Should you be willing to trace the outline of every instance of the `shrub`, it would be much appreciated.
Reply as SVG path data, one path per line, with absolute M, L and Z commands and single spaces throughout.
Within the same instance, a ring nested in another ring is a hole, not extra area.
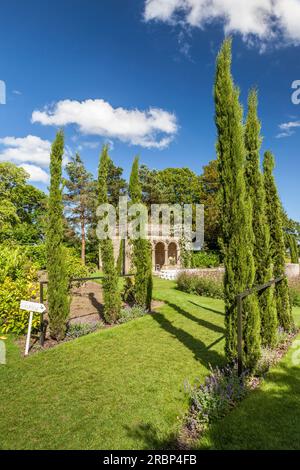
M 220 258 L 218 253 L 210 251 L 196 251 L 198 252 L 193 252 L 191 256 L 191 267 L 194 268 L 203 268 L 218 267 L 220 264 Z
M 191 406 L 189 415 L 186 419 L 186 425 L 189 430 L 195 432 L 202 431 L 209 424 L 223 417 L 239 402 L 244 398 L 248 390 L 248 385 L 244 375 L 241 379 L 237 373 L 237 369 L 228 366 L 223 369 L 211 369 L 211 374 L 206 379 L 204 384 L 201 384 L 199 380 L 192 387 L 188 382 L 186 385 L 186 390 L 189 396 Z
M 63 249 L 63 256 L 64 256 L 67 275 L 68 279 L 73 278 L 88 277 L 89 273 L 89 269 L 83 264 L 81 259 L 73 248 L 71 248 L 64 246 Z
M 291 302 L 293 306 L 300 307 L 300 285 L 292 285 L 294 286 L 290 286 L 290 294 Z
M 83 323 L 69 324 L 67 328 L 66 336 L 71 339 L 75 339 L 80 337 L 94 332 L 98 329 L 104 326 L 102 325 L 105 325 L 101 322 L 90 324 L 92 323 Z
M 46 269 L 47 262 L 46 257 L 46 246 L 43 242 L 42 244 L 27 247 L 26 252 L 29 259 L 36 265 L 38 269 L 43 270 L 41 269 Z
M 143 316 L 147 313 L 142 307 L 138 306 L 134 306 L 132 307 L 126 307 L 121 309 L 119 318 L 118 323 L 125 323 L 129 321 Z
M 36 273 L 32 267 L 23 279 L 18 279 L 14 280 L 8 277 L 7 276 L 0 285 L 0 333 L 13 333 L 18 335 L 26 332 L 28 326 L 29 314 L 28 312 L 20 310 L 19 306 L 21 300 L 35 300 L 38 292 L 38 286 L 35 281 Z M 40 323 L 39 315 L 33 315 L 33 322 L 32 326 L 33 330 L 37 330 Z
M 224 299 L 223 283 L 219 280 L 214 279 L 200 276 L 196 274 L 189 274 L 184 272 L 178 275 L 177 282 L 177 286 L 179 290 L 190 293 L 195 293 L 202 296 L 220 299 Z
M 1 256 L 0 257 L 0 283 L 3 283 L 8 276 L 11 280 L 15 280 L 23 278 L 30 269 L 31 265 L 22 246 L 17 245 L 1 244 L 0 249 Z

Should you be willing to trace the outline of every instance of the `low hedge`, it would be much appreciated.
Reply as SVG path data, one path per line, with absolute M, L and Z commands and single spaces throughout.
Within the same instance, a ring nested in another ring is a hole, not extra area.
M 202 296 L 220 299 L 224 299 L 223 282 L 220 280 L 214 279 L 201 276 L 197 274 L 189 274 L 184 272 L 178 275 L 177 282 L 177 286 L 179 290 L 190 293 L 194 293 Z

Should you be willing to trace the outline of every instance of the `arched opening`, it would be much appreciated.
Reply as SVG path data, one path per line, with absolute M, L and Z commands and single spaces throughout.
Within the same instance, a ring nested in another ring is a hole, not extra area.
M 177 263 L 177 257 L 178 259 L 177 252 L 177 246 L 175 242 L 171 242 L 168 246 L 168 264 L 171 265 L 176 265 Z
M 158 242 L 155 246 L 155 266 L 161 268 L 165 263 L 165 247 L 163 243 L 162 242 Z

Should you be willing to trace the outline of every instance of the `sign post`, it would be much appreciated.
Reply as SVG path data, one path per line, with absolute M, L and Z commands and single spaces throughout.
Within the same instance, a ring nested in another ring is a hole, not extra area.
M 31 331 L 32 327 L 33 313 L 38 313 L 41 315 L 45 312 L 46 308 L 42 303 L 33 302 L 25 301 L 22 300 L 20 304 L 20 309 L 23 310 L 30 312 L 29 315 L 29 320 L 28 329 L 25 348 L 25 356 L 27 356 L 29 352 L 30 341 Z

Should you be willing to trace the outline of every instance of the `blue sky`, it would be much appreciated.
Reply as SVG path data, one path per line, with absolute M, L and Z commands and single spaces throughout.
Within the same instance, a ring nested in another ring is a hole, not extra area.
M 276 178 L 284 205 L 291 217 L 300 220 L 297 190 L 300 170 L 299 151 L 300 127 L 300 107 L 291 102 L 291 83 L 300 78 L 300 34 L 299 30 L 300 0 L 285 0 L 285 9 L 281 1 L 259 0 L 247 0 L 222 0 L 53 0 L 1 0 L 0 54 L 0 80 L 5 81 L 7 90 L 6 105 L 0 105 L 0 159 L 11 160 L 27 168 L 37 186 L 46 189 L 49 144 L 60 126 L 64 127 L 66 137 L 67 157 L 78 149 L 90 172 L 96 172 L 100 148 L 103 143 L 109 141 L 112 145 L 111 156 L 116 164 L 121 165 L 128 176 L 133 156 L 140 153 L 142 162 L 154 168 L 163 168 L 169 166 L 188 166 L 200 174 L 202 166 L 215 156 L 215 143 L 216 137 L 212 90 L 213 86 L 215 57 L 225 33 L 233 34 L 233 74 L 241 90 L 241 100 L 245 106 L 248 91 L 251 86 L 258 86 L 260 105 L 259 112 L 262 120 L 263 150 L 271 148 L 276 158 Z

